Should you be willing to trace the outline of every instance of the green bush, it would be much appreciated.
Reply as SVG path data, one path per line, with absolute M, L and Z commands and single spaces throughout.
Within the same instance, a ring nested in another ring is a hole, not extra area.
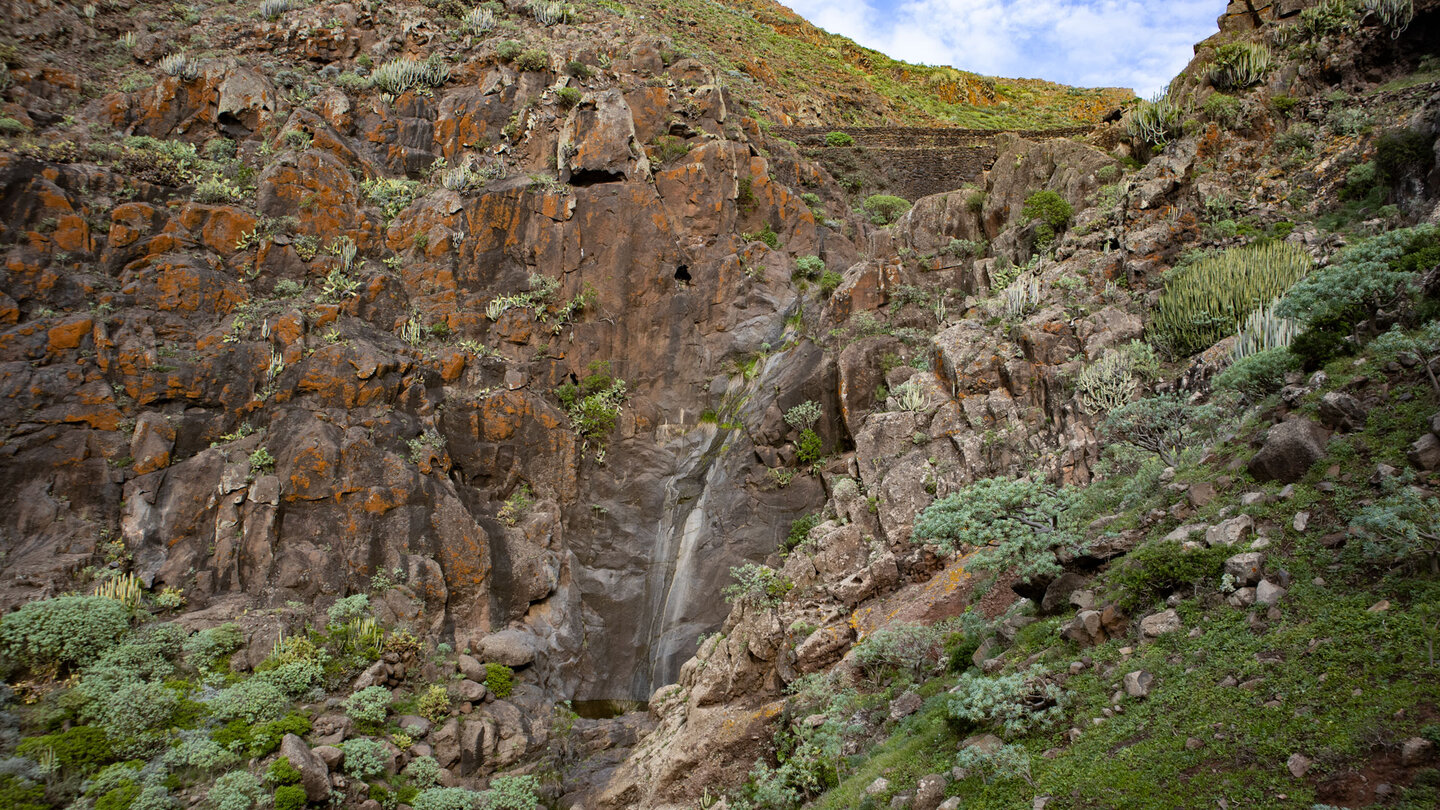
M 868 671 L 872 678 L 889 671 L 896 670 L 906 672 L 917 678 L 925 674 L 938 663 L 941 650 L 941 634 L 933 627 L 912 623 L 899 623 L 882 628 L 862 639 L 853 649 L 855 660 Z
M 307 794 L 304 788 L 296 785 L 285 785 L 276 789 L 273 798 L 274 810 L 301 810 L 307 806 L 308 802 Z
M 463 788 L 431 788 L 420 792 L 415 797 L 412 803 L 413 810 L 476 810 L 482 798 L 482 794 Z
M 391 700 L 391 693 L 388 688 L 381 686 L 370 686 L 353 693 L 344 700 L 343 707 L 346 714 L 358 723 L 373 728 L 384 723 Z
M 104 728 L 116 753 L 122 756 L 137 757 L 153 755 L 161 748 L 181 706 L 180 695 L 162 683 L 130 681 L 118 686 L 114 692 L 93 700 L 82 709 L 82 718 Z
M 265 781 L 277 786 L 296 785 L 302 781 L 302 774 L 287 758 L 282 756 L 273 761 L 267 770 L 265 777 Z
M 65 731 L 22 740 L 16 748 L 17 754 L 36 760 L 42 751 L 49 749 L 53 751 L 60 766 L 68 773 L 87 773 L 115 758 L 106 732 L 100 727 L 82 725 L 73 727 Z
M 778 605 L 795 586 L 793 581 L 783 574 L 767 566 L 754 563 L 746 563 L 745 565 L 731 568 L 729 573 L 736 582 L 726 587 L 721 591 L 727 602 L 746 600 L 763 607 L 772 607 Z
M 0 642 L 9 658 L 32 665 L 58 663 L 75 667 L 89 663 L 116 644 L 129 629 L 130 611 L 121 602 L 97 596 L 62 596 L 45 600 L 27 603 L 19 609 L 0 618 Z
M 1071 696 L 1063 689 L 1047 681 L 1043 668 L 1035 667 L 1028 671 L 993 677 L 968 673 L 962 674 L 948 702 L 949 716 L 965 728 L 990 730 L 1007 739 L 1013 739 L 1045 727 L 1062 718 Z
M 1108 572 L 1107 579 L 1118 605 L 1127 613 L 1143 609 L 1158 599 L 1178 588 L 1191 586 L 1204 581 L 1218 581 L 1225 559 L 1236 551 L 1222 545 L 1205 549 L 1185 550 L 1180 542 L 1160 541 L 1139 547 L 1128 554 Z
M 489 662 L 485 664 L 486 672 L 486 685 L 489 692 L 499 698 L 506 698 L 512 693 L 514 685 L 514 674 L 511 668 L 502 664 L 494 662 Z
M 852 136 L 842 131 L 830 131 L 825 137 L 825 144 L 829 147 L 849 147 L 854 145 L 854 140 Z
M 361 593 L 337 600 L 328 608 L 327 613 L 330 625 L 342 625 L 354 619 L 363 617 L 369 613 L 369 596 Z
M 428 756 L 420 756 L 411 761 L 404 770 L 404 775 L 413 784 L 423 789 L 435 786 L 439 781 L 441 768 L 435 758 Z
M 363 780 L 368 780 L 383 773 L 389 758 L 387 748 L 378 741 L 366 738 L 354 738 L 343 743 L 345 772 L 350 776 Z
M 1418 559 L 1424 561 L 1423 569 L 1432 576 L 1440 576 L 1440 498 L 1423 493 L 1404 481 L 1386 480 L 1384 497 L 1360 509 L 1351 523 L 1354 528 L 1362 536 L 1364 553 L 1373 560 L 1382 564 L 1410 563 Z
M 524 50 L 523 44 L 517 41 L 512 40 L 508 40 L 499 44 L 496 49 L 496 55 L 499 60 L 505 62 L 510 62 L 517 58 Z
M 509 776 L 503 775 L 492 779 L 483 799 L 486 810 L 535 810 L 540 807 L 538 798 L 539 782 L 534 775 Z
M 241 759 L 238 754 L 223 746 L 203 730 L 182 730 L 180 734 L 180 741 L 166 750 L 163 756 L 163 762 L 170 770 L 192 769 L 208 773 L 234 766 Z
M 803 278 L 810 279 L 818 278 L 826 269 L 825 262 L 817 256 L 812 255 L 808 255 L 797 258 L 795 262 L 797 275 Z
M 513 63 L 517 70 L 524 72 L 536 72 L 548 70 L 550 66 L 550 58 L 547 52 L 541 49 L 527 49 L 514 58 Z
M 577 88 L 567 86 L 556 91 L 557 96 L 557 100 L 563 109 L 569 109 L 578 105 L 581 101 L 583 97 L 583 93 Z
M 837 272 L 826 270 L 821 276 L 819 282 L 819 286 L 822 293 L 827 296 L 833 293 L 843 282 L 843 276 Z
M 997 574 L 1012 569 L 1024 581 L 1060 573 L 1061 569 L 1055 554 L 1062 549 L 1078 550 L 1080 538 L 1063 519 L 1075 499 L 1073 490 L 1057 489 L 1027 478 L 1015 479 L 992 478 L 979 481 L 934 502 L 917 518 L 912 534 L 913 541 L 934 541 L 947 553 L 966 546 L 978 549 L 966 566 L 971 571 Z
M 802 464 L 810 464 L 819 460 L 824 454 L 824 446 L 823 439 L 812 429 L 807 428 L 801 432 L 797 441 L 797 461 Z
M 903 198 L 897 196 L 877 194 L 869 197 L 862 203 L 862 208 L 870 217 L 872 222 L 878 225 L 887 225 L 892 223 L 911 208 L 911 203 Z
M 1286 348 L 1276 348 L 1262 351 L 1236 361 L 1213 378 L 1214 389 L 1236 391 L 1249 402 L 1256 403 L 1284 387 L 1286 374 L 1301 367 L 1301 361 Z
M 1242 106 L 1240 100 L 1235 97 L 1220 93 L 1215 93 L 1208 97 L 1202 107 L 1205 114 L 1212 120 L 1228 128 L 1237 126 L 1241 121 L 1241 114 Z
M 183 648 L 187 662 L 198 670 L 212 669 L 219 660 L 232 654 L 243 645 L 243 637 L 238 626 L 233 622 L 197 632 L 184 641 Z
M 1341 252 L 1325 267 L 1294 283 L 1276 308 L 1277 314 L 1299 320 L 1312 327 L 1323 321 L 1356 323 L 1370 312 L 1392 308 L 1398 301 L 1418 295 L 1421 274 L 1440 261 L 1440 230 L 1431 224 L 1391 231 L 1351 246 Z
M 438 725 L 449 715 L 451 707 L 451 700 L 447 690 L 443 685 L 431 684 L 420 696 L 417 703 L 417 712 L 423 717 Z
M 45 789 L 43 785 L 24 778 L 8 774 L 0 774 L 0 805 L 11 810 L 50 810 L 54 806 L 45 800 Z
M 1252 311 L 1282 295 L 1308 273 L 1313 263 L 1303 247 L 1284 242 L 1272 242 L 1266 244 L 1232 249 L 1177 270 L 1168 281 L 1152 317 L 1150 328 L 1153 342 L 1178 357 L 1187 357 L 1234 333 L 1239 325 Z
M 252 677 L 221 690 L 210 702 L 211 715 L 222 723 L 237 719 L 252 725 L 279 720 L 290 707 L 290 700 L 276 685 L 262 678 Z
M 1217 416 L 1214 407 L 1193 405 L 1179 394 L 1167 394 L 1138 400 L 1111 412 L 1102 427 L 1102 433 L 1109 438 L 1158 455 L 1166 466 L 1178 466 L 1181 452 L 1210 431 Z
M 251 810 L 263 799 L 264 793 L 259 779 L 247 772 L 238 770 L 220 776 L 207 793 L 207 798 L 211 807 L 215 810 Z
M 761 231 L 742 234 L 742 238 L 747 242 L 760 242 L 765 244 L 773 250 L 778 250 L 780 246 L 779 236 L 773 228 L 770 223 L 766 223 Z
M 784 545 L 784 550 L 788 551 L 794 549 L 806 541 L 809 531 L 823 521 L 823 515 L 817 512 L 808 514 L 792 521 Z
M 1068 224 L 1074 213 L 1072 206 L 1056 192 L 1049 190 L 1042 190 L 1028 196 L 1022 208 L 1022 215 L 1028 221 L 1036 221 L 1040 223 L 1037 229 L 1038 244 L 1043 248 L 1051 244 L 1059 232 Z

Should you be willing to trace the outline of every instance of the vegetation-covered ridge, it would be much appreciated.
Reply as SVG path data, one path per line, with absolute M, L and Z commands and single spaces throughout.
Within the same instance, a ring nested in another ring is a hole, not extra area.
M 809 126 L 951 126 L 993 130 L 1042 129 L 1094 124 L 1134 97 L 1131 90 L 1076 88 L 1036 79 L 988 77 L 947 66 L 909 64 L 819 29 L 774 0 L 641 0 L 630 4 L 646 11 L 684 48 L 715 70 L 717 82 L 755 85 L 773 117 L 786 116 L 779 123 Z

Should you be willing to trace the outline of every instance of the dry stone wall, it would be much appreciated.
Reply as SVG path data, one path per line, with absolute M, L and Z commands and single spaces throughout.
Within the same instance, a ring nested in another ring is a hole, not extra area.
M 839 130 L 852 138 L 855 145 L 847 147 L 826 147 L 826 137 L 836 129 L 791 127 L 773 129 L 773 134 L 812 149 L 817 160 L 838 177 L 845 175 L 845 166 L 856 164 L 858 158 L 875 167 L 884 190 L 912 200 L 957 189 L 975 180 L 994 163 L 997 153 L 997 138 L 1004 133 L 998 131 L 948 128 L 854 128 Z M 1088 133 L 1090 127 L 1073 127 L 1061 129 L 1013 131 L 1016 135 L 1033 140 L 1072 137 Z

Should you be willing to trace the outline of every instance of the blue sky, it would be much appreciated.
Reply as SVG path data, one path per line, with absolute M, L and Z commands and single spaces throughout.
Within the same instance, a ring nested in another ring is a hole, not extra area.
M 1191 60 L 1193 45 L 1217 31 L 1216 20 L 1228 3 L 1224 0 L 940 0 L 780 0 L 818 26 L 905 61 L 955 67 L 983 74 L 1014 78 L 1041 78 L 1073 85 L 1130 87 L 1144 97 L 1159 91 Z

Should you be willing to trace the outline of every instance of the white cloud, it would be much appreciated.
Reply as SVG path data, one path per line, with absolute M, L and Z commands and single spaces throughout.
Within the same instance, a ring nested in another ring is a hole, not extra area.
M 905 61 L 948 65 L 989 75 L 1018 78 L 1041 78 L 1073 85 L 1130 87 L 1143 96 L 1159 91 L 1191 60 L 1193 44 L 1216 32 L 1215 21 L 1226 5 L 1226 0 L 1171 0 L 1163 3 L 1145 0 L 788 0 L 789 6 L 818 26 Z

